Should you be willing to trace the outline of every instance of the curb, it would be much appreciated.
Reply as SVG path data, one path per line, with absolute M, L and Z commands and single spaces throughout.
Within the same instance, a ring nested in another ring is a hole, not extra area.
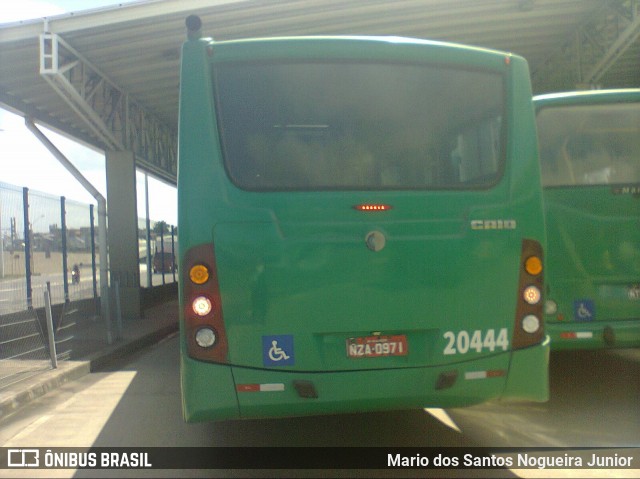
M 90 361 L 65 361 L 59 363 L 59 367 L 45 372 L 37 373 L 31 377 L 15 383 L 14 389 L 9 388 L 6 392 L 0 393 L 0 420 L 4 419 L 29 403 L 66 383 L 77 379 L 90 373 Z
M 178 331 L 177 323 L 162 328 L 156 331 L 147 334 L 129 341 L 118 344 L 118 340 L 108 350 L 91 355 L 88 359 L 90 366 L 90 372 L 96 372 L 105 369 L 110 363 L 124 358 L 140 350 L 157 343 Z

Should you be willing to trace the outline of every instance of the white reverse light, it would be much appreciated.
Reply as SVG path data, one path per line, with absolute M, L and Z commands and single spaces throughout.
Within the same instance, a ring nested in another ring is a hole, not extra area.
M 534 315 L 528 315 L 523 318 L 522 323 L 522 327 L 524 331 L 530 334 L 536 333 L 540 327 L 540 322 L 538 318 Z
M 216 334 L 212 329 L 208 328 L 200 328 L 196 333 L 195 340 L 198 345 L 203 348 L 208 348 L 214 345 L 216 341 Z

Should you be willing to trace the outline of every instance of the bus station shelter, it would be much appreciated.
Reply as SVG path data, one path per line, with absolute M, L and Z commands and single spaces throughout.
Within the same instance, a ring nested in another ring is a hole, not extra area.
M 413 37 L 478 46 L 515 53 L 528 59 L 535 94 L 578 89 L 640 87 L 640 0 L 216 0 L 149 0 L 118 4 L 110 7 L 0 25 L 0 106 L 25 117 L 32 125 L 43 125 L 106 153 L 109 277 L 120 282 L 123 314 L 136 317 L 140 311 L 136 193 L 135 172 L 140 170 L 172 185 L 177 181 L 177 133 L 180 48 L 186 37 L 185 18 L 194 13 L 202 18 L 204 34 L 220 41 L 240 38 L 308 35 L 372 35 Z

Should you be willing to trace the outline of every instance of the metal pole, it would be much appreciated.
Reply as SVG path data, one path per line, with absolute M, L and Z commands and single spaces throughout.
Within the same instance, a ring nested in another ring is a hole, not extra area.
M 160 236 L 161 246 L 161 266 L 162 280 L 162 284 L 165 285 L 165 258 L 164 237 L 164 232 L 165 224 L 164 222 L 160 222 L 161 228 Z
M 90 206 L 90 229 L 91 247 L 92 269 L 92 280 L 94 301 L 96 301 L 98 297 L 97 286 L 97 273 L 96 260 L 95 237 L 94 212 L 94 206 L 92 203 Z
M 148 175 L 149 174 L 145 173 L 145 194 L 146 216 L 146 243 L 147 253 L 146 257 L 147 271 L 147 287 L 150 288 L 152 287 L 152 269 L 151 246 L 150 217 L 149 194 L 148 179 Z
M 175 230 L 174 225 L 171 225 L 171 259 L 172 267 L 173 281 L 175 284 L 176 280 L 176 268 L 175 235 Z
M 116 315 L 117 335 L 117 339 L 122 339 L 122 329 L 123 331 L 122 323 L 122 319 L 120 299 L 120 291 L 119 280 L 114 280 L 115 295 Z
M 68 262 L 67 239 L 66 214 L 66 206 L 65 196 L 60 197 L 61 211 L 61 235 L 62 257 L 63 280 L 64 298 L 65 303 L 69 303 L 69 285 L 67 271 L 68 273 Z
M 23 208 L 24 230 L 25 266 L 27 308 L 30 309 L 33 307 L 32 294 L 31 259 L 31 239 L 29 219 L 28 188 L 24 186 L 23 191 Z
M 44 293 L 44 297 L 46 317 L 48 335 L 50 356 L 53 370 L 57 368 L 57 356 L 56 349 L 52 316 L 51 307 L 50 295 L 48 289 L 45 289 Z
M 4 255 L 4 236 L 2 232 L 2 202 L 1 200 L 2 198 L 0 194 L 0 278 L 5 278 Z
M 99 239 L 100 261 L 100 275 L 101 307 L 102 315 L 105 319 L 107 327 L 107 340 L 108 344 L 112 344 L 112 327 L 110 313 L 110 302 L 108 280 L 108 265 L 107 227 L 106 224 L 107 219 L 106 200 L 101 196 L 97 198 L 98 204 L 98 217 L 99 229 L 98 233 Z
M 25 118 L 25 123 L 27 127 L 41 142 L 50 152 L 81 184 L 96 200 L 98 204 L 98 229 L 100 260 L 100 275 L 101 313 L 106 323 L 107 329 L 107 340 L 108 344 L 112 344 L 112 327 L 110 314 L 108 276 L 108 254 L 107 231 L 107 209 L 106 200 L 100 193 L 53 144 L 35 125 L 30 118 Z

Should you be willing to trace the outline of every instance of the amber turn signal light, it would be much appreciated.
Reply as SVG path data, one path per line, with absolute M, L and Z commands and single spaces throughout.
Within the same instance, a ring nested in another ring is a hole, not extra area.
M 525 269 L 528 274 L 535 276 L 541 273 L 543 268 L 542 263 L 539 257 L 535 256 L 530 256 L 525 262 Z
M 210 275 L 207 267 L 201 264 L 197 264 L 190 268 L 189 274 L 190 280 L 194 283 L 200 285 L 206 283 L 208 280 Z

